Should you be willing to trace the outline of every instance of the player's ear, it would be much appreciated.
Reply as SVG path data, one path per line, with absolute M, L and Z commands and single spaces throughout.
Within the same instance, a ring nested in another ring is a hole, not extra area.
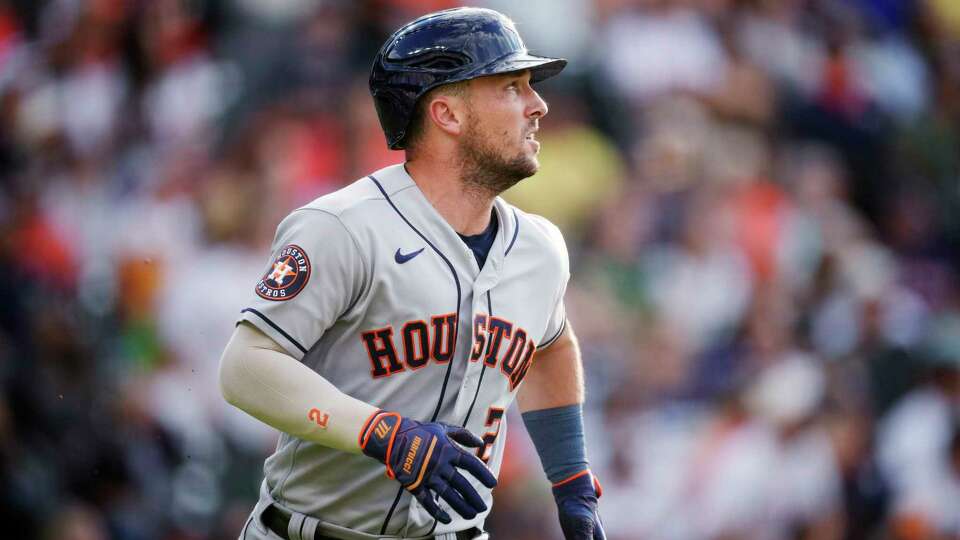
M 443 132 L 449 135 L 457 136 L 463 131 L 466 118 L 466 105 L 461 97 L 452 95 L 439 94 L 431 100 L 427 108 L 427 114 L 431 123 Z

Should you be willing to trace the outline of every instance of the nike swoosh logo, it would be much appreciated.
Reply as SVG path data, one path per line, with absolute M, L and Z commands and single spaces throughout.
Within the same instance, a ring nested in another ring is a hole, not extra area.
M 399 248 L 398 248 L 395 254 L 395 261 L 399 264 L 403 264 L 409 261 L 421 253 L 425 248 L 422 248 L 416 251 L 406 254 L 402 254 Z

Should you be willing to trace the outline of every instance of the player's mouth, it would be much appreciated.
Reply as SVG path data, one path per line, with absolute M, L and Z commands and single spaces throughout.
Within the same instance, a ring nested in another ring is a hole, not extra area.
M 529 132 L 524 138 L 526 141 L 530 142 L 534 149 L 534 151 L 538 151 L 540 147 L 540 143 L 535 139 L 536 130 Z

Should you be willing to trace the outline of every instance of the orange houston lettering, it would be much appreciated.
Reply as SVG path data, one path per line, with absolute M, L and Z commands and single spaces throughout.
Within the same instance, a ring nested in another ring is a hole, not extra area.
M 457 314 L 449 313 L 405 322 L 395 339 L 393 325 L 362 332 L 361 337 L 371 363 L 371 375 L 374 379 L 401 373 L 414 372 L 430 363 L 443 364 L 451 360 L 455 353 L 458 324 Z M 527 331 L 506 319 L 478 312 L 474 317 L 472 328 L 472 344 L 469 357 L 471 362 L 483 361 L 485 367 L 497 369 L 507 379 L 511 391 L 517 388 L 529 369 L 537 348 Z
M 431 356 L 434 361 L 438 363 L 444 363 L 449 361 L 452 357 L 456 345 L 456 341 L 458 318 L 456 313 L 448 313 L 431 318 L 433 338 L 431 341 Z
M 414 369 L 418 369 L 426 365 L 430 356 L 430 343 L 429 328 L 426 321 L 420 320 L 410 321 L 404 324 L 401 332 L 403 344 L 404 360 L 409 368 Z
M 366 348 L 371 365 L 371 377 L 376 378 L 392 375 L 405 369 L 399 359 L 393 338 L 393 330 L 390 326 L 361 333 L 361 338 Z
M 487 330 L 488 316 L 485 314 L 478 314 L 474 316 L 473 331 L 474 345 L 471 351 L 470 360 L 472 362 L 479 360 L 486 344 L 487 338 Z
M 490 316 L 488 321 L 487 350 L 484 359 L 485 364 L 490 367 L 495 367 L 499 360 L 500 349 L 504 339 L 511 340 L 513 331 L 513 324 L 506 320 L 498 317 Z
M 394 335 L 394 326 L 387 326 L 362 332 L 360 336 L 371 363 L 371 375 L 373 379 L 390 376 L 409 370 L 413 371 L 424 367 L 432 360 L 438 364 L 448 363 L 455 353 L 458 322 L 457 313 L 449 313 L 431 317 L 428 324 L 427 319 L 410 320 L 403 324 L 397 336 Z

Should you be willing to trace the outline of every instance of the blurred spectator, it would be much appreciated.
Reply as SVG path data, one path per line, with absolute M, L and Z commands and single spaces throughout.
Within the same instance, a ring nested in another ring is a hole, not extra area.
M 106 540 L 108 537 L 106 529 L 100 521 L 99 515 L 93 510 L 82 505 L 75 505 L 66 508 L 52 518 L 42 538 L 53 540 Z
M 960 499 L 960 478 L 957 467 L 958 426 L 957 413 L 960 408 L 960 342 L 957 332 L 960 320 L 955 314 L 939 320 L 929 339 L 929 354 L 932 360 L 928 382 L 909 393 L 883 418 L 878 435 L 878 457 L 881 468 L 893 490 L 894 531 L 900 538 L 947 538 L 960 534 L 960 518 L 956 504 Z
M 640 8 L 631 9 L 626 7 L 606 21 L 597 49 L 601 51 L 600 59 L 610 79 L 619 91 L 638 104 L 668 92 L 680 90 L 706 90 L 719 82 L 726 66 L 726 59 L 716 32 L 703 15 L 683 2 L 670 2 L 650 1 Z

